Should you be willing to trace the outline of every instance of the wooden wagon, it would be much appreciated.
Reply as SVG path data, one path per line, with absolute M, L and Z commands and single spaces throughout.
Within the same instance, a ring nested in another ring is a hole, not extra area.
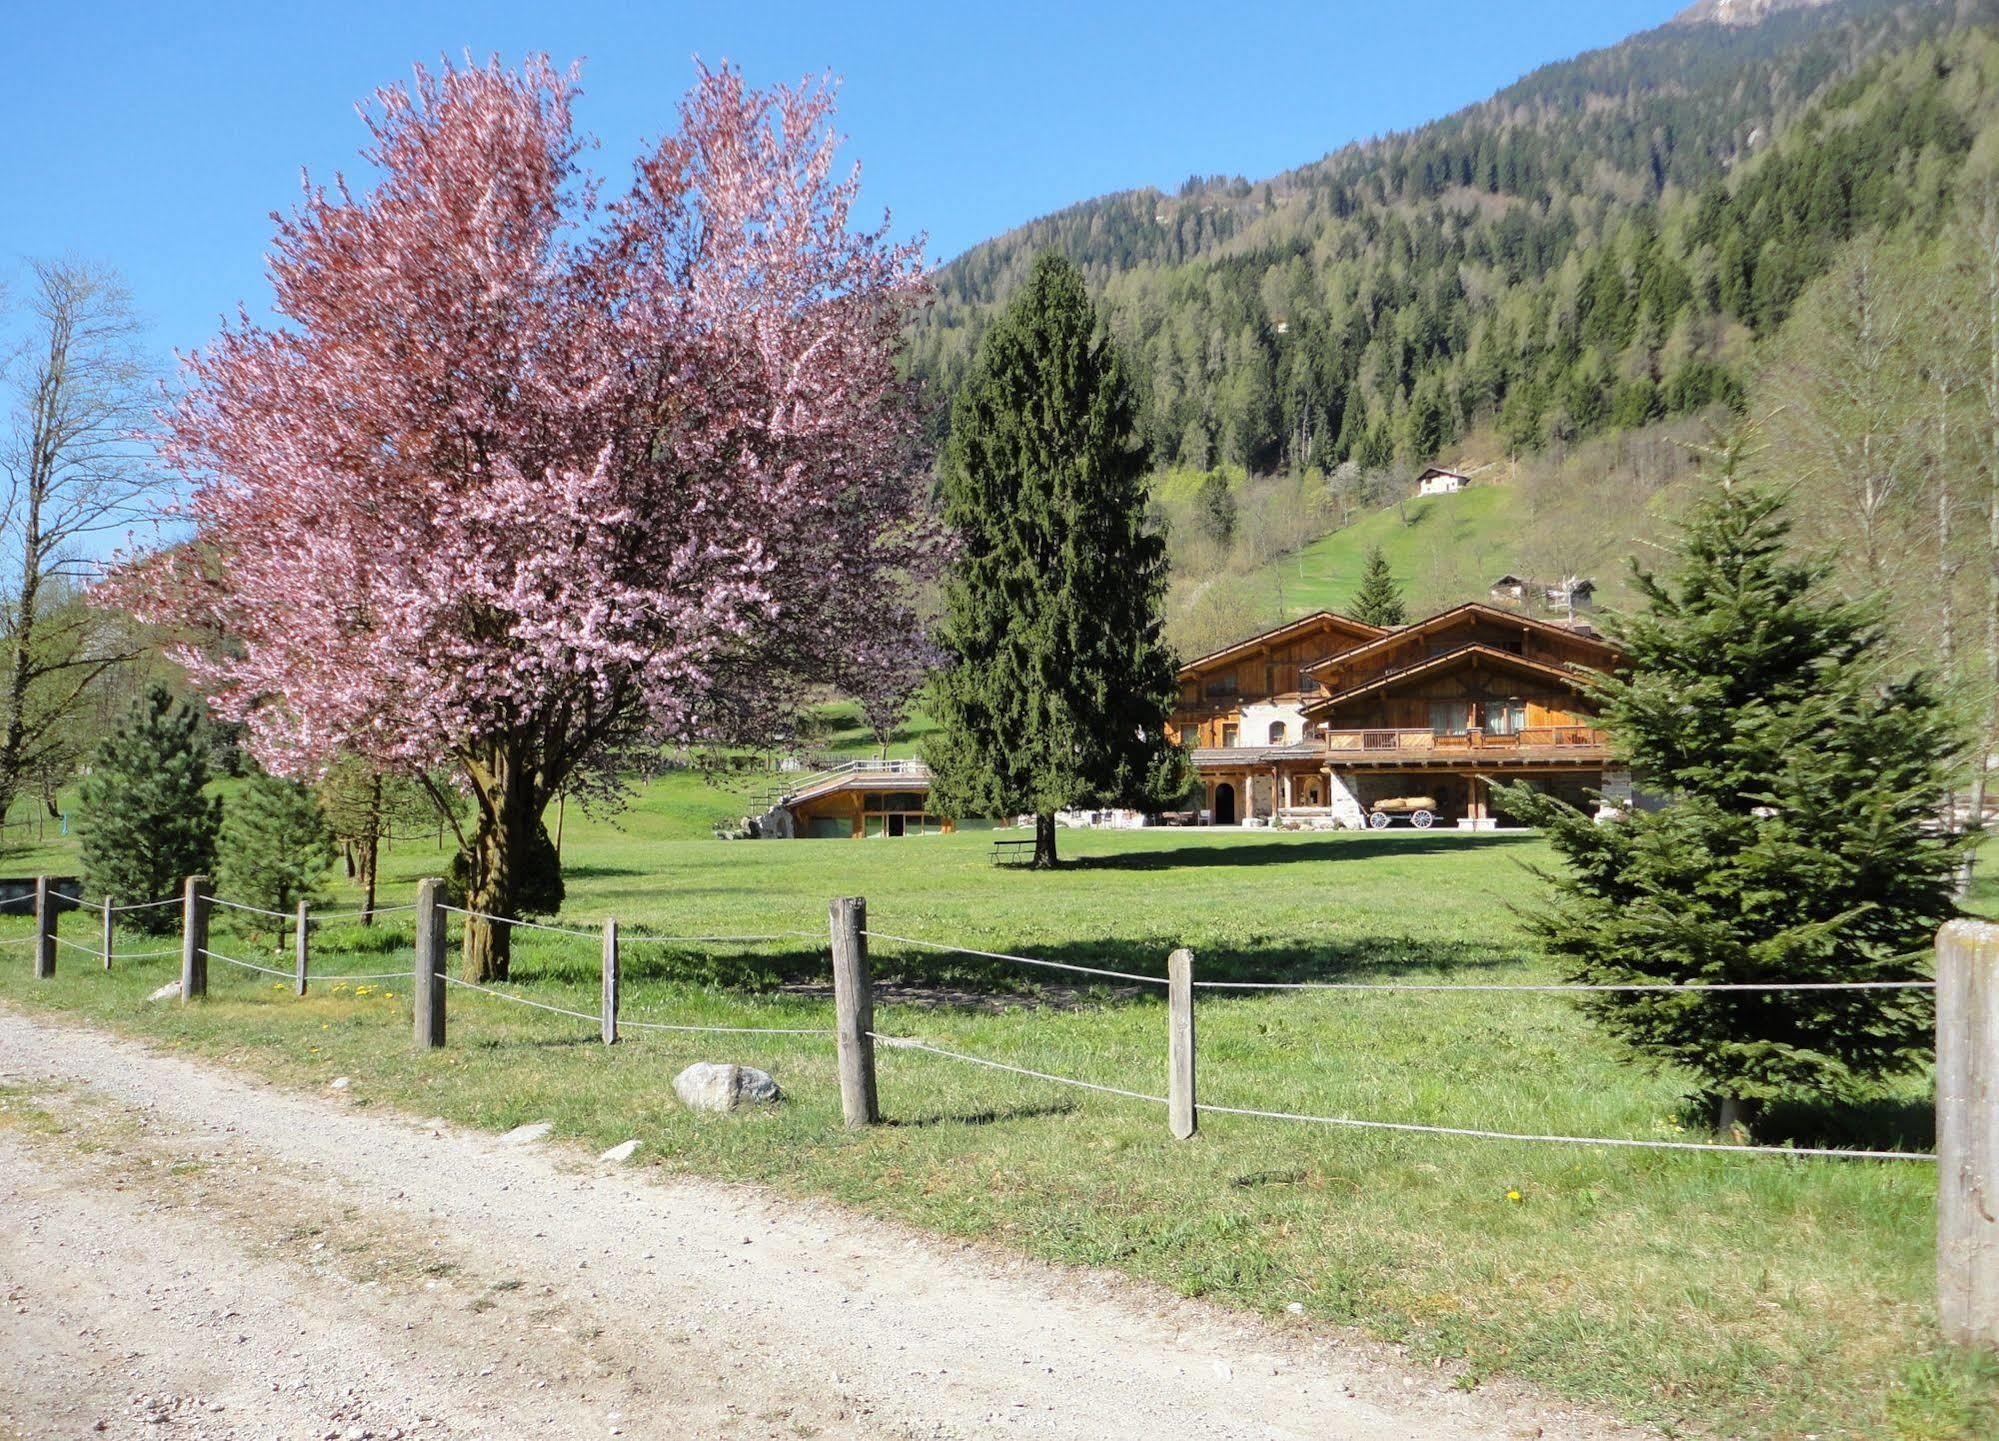
M 1366 824 L 1373 829 L 1384 829 L 1399 820 L 1405 820 L 1416 829 L 1429 829 L 1435 822 L 1436 800 L 1431 796 L 1388 797 L 1373 802 Z

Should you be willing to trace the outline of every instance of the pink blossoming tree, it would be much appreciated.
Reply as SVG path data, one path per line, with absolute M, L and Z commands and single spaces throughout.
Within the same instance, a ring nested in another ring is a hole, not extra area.
M 278 227 L 270 269 L 280 326 L 238 321 L 187 363 L 188 385 L 166 419 L 165 453 L 189 481 L 189 542 L 130 562 L 107 584 L 110 597 L 183 634 L 226 637 L 179 655 L 222 715 L 241 719 L 266 765 L 297 774 L 349 753 L 414 774 L 448 766 L 475 801 L 460 838 L 471 910 L 516 914 L 547 802 L 666 744 L 769 743 L 782 737 L 814 682 L 894 683 L 915 641 L 907 590 L 932 551 L 919 511 L 914 414 L 896 365 L 905 321 L 924 290 L 919 250 L 849 226 L 856 179 L 835 173 L 831 94 L 822 84 L 753 92 L 733 69 L 701 70 L 672 135 L 639 161 L 631 188 L 613 198 L 581 167 L 574 78 L 536 58 L 517 71 L 493 63 L 419 72 L 366 107 L 373 188 L 315 187 Z M 472 920 L 465 927 L 464 973 L 477 980 L 507 975 L 507 928 Z

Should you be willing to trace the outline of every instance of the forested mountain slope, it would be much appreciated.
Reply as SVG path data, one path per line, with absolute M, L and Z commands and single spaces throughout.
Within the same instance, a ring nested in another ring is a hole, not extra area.
M 1260 473 L 1422 461 L 1487 427 L 1515 454 L 1722 404 L 1742 404 L 1760 339 L 1780 327 L 1801 292 L 1855 236 L 1887 227 L 1937 225 L 1999 91 L 1999 0 L 1837 0 L 1824 6 L 1778 9 L 1755 23 L 1711 23 L 1696 15 L 1533 73 L 1481 104 L 1416 130 L 1358 144 L 1270 180 L 1192 179 L 1174 197 L 1143 189 L 1092 200 L 976 247 L 939 272 L 937 301 L 913 337 L 913 364 L 930 385 L 939 420 L 995 302 L 1005 299 L 1040 250 L 1057 248 L 1085 268 L 1144 387 L 1143 424 L 1157 463 L 1199 469 L 1224 463 Z

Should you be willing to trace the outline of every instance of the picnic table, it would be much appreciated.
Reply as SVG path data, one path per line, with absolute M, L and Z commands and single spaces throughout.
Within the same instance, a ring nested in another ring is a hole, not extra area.
M 1000 839 L 994 841 L 991 859 L 994 864 L 1011 864 L 1032 863 L 1036 841 L 1032 838 Z

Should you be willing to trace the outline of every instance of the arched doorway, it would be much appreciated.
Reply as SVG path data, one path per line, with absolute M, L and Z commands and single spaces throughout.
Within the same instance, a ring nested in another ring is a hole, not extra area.
M 1213 823 L 1217 825 L 1232 825 L 1236 823 L 1236 791 L 1231 783 L 1221 783 L 1215 788 L 1213 808 Z

